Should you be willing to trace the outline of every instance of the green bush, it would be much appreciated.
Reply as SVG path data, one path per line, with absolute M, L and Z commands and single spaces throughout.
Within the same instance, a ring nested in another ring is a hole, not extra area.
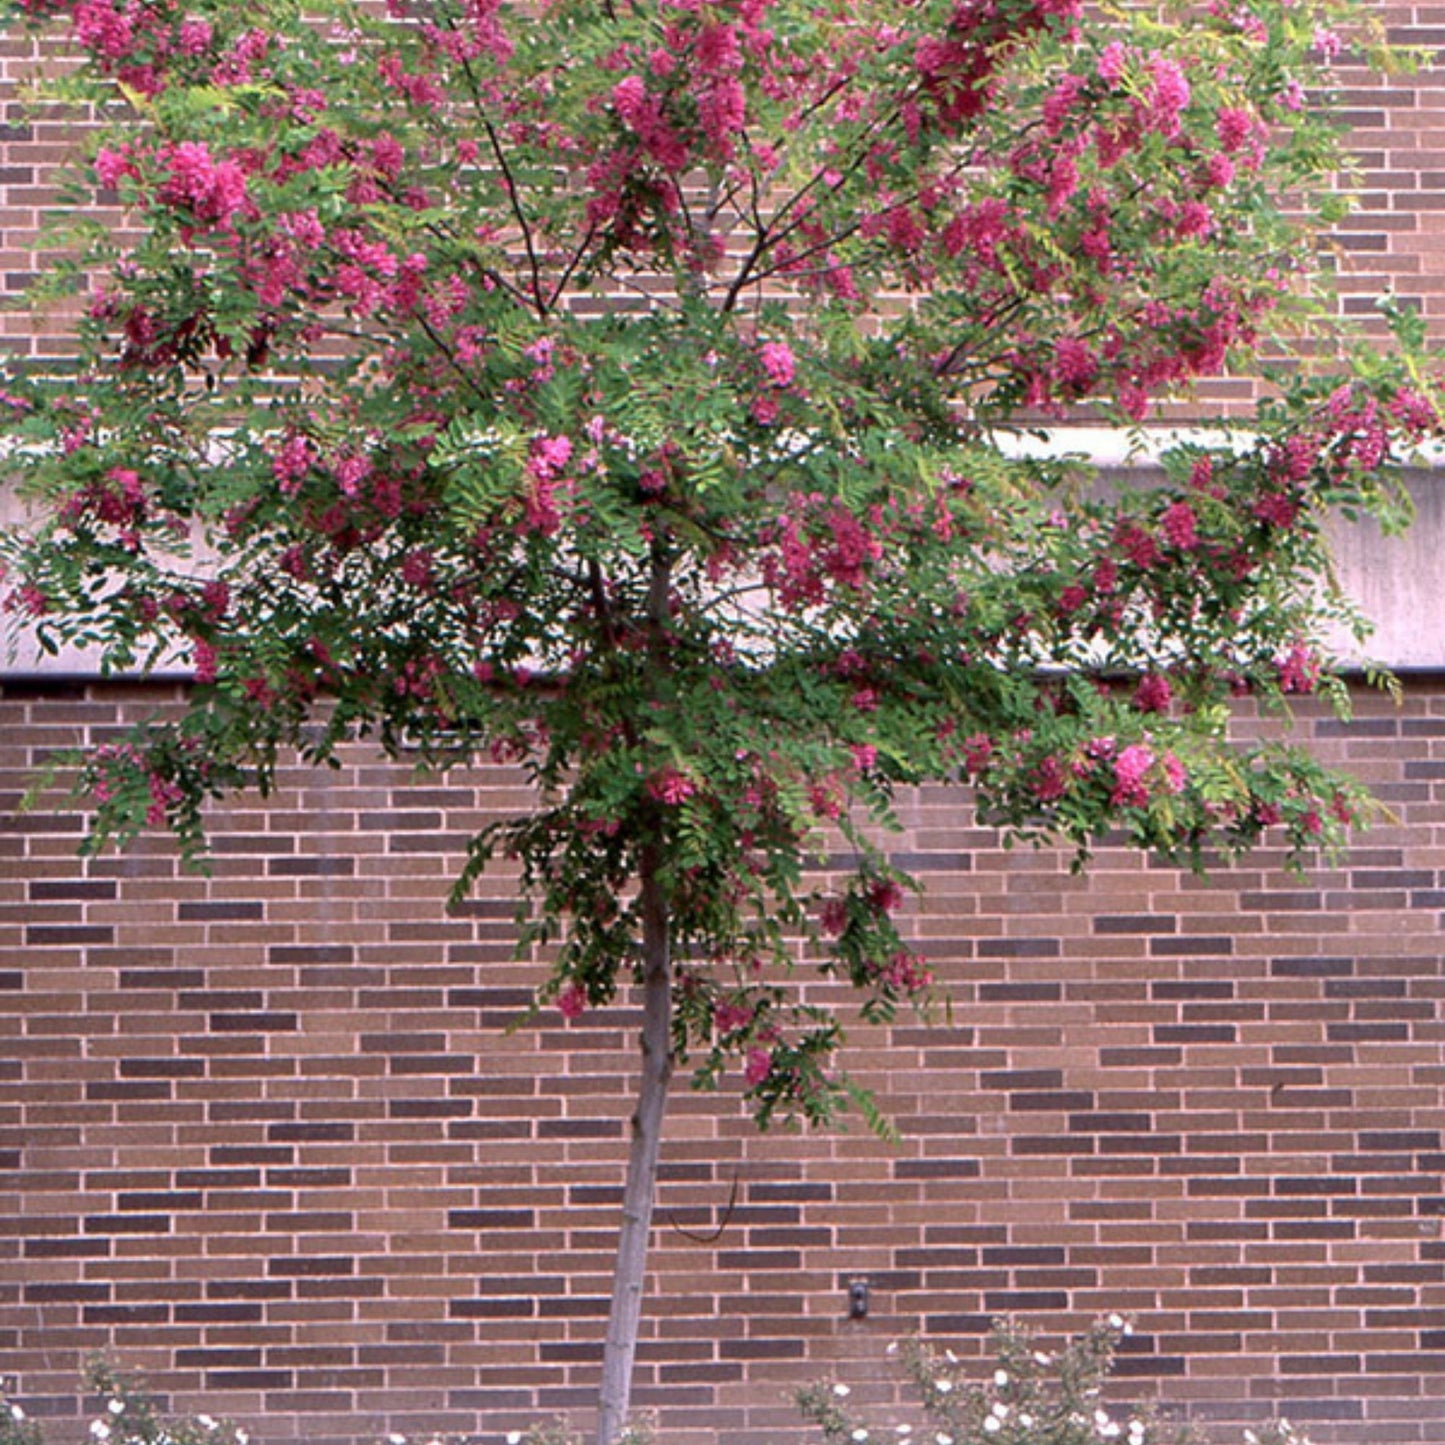
M 43 1436 L 39 1426 L 27 1417 L 22 1407 L 0 1393 L 0 1445 L 43 1445 Z
M 87 1366 L 84 1382 L 99 1402 L 88 1432 L 93 1445 L 248 1445 L 247 1433 L 230 1422 L 204 1415 L 172 1417 L 164 1413 L 141 1377 L 118 1367 L 108 1358 L 97 1356 Z M 45 1445 L 40 1424 L 28 1418 L 20 1405 L 0 1395 L 0 1445 Z
M 885 1424 L 866 1419 L 849 1404 L 852 1390 L 845 1382 L 816 1383 L 796 1397 L 805 1418 L 821 1428 L 827 1445 L 1073 1445 L 1187 1445 L 1202 1438 L 1191 1427 L 1161 1417 L 1150 1409 L 1116 1409 L 1105 1404 L 1105 1389 L 1120 1339 L 1131 1330 L 1127 1322 L 1114 1314 L 1053 1352 L 1041 1348 L 1036 1336 L 1008 1321 L 994 1327 L 993 1367 L 986 1381 L 969 1380 L 955 1356 L 911 1340 L 899 1353 L 915 1400 L 906 1415 Z M 1309 1445 L 1287 1422 L 1277 1422 L 1259 1431 L 1245 1431 L 1245 1445 Z

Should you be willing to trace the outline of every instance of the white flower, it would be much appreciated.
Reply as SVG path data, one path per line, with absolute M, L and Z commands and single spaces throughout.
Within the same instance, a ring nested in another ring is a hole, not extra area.
M 851 1392 L 850 1388 L 847 1384 L 839 1382 L 833 1385 L 832 1392 L 837 1398 L 845 1398 L 849 1396 Z
M 1030 1414 L 1026 1412 L 1019 1415 L 1019 1422 L 1022 1427 L 1027 1428 L 1032 1427 L 1034 1423 L 1034 1417 Z
M 506 1439 L 506 1445 L 520 1445 L 522 1438 L 522 1431 L 514 1430 L 507 1434 Z
M 1144 1440 L 1146 1432 L 1144 1424 L 1139 1419 L 1131 1419 L 1128 1428 L 1128 1432 L 1131 1445 Z
M 1002 1402 L 997 1401 L 992 1404 L 990 1412 L 991 1416 L 995 1416 L 1001 1420 L 1005 1419 L 1009 1413 L 1010 1407 Z
M 950 1393 L 954 1387 L 953 1381 L 947 1379 L 941 1379 L 935 1382 L 935 1388 L 937 1392 L 944 1394 Z
M 218 1424 L 216 1420 L 207 1414 L 201 1414 L 196 1417 L 197 1423 L 204 1429 L 208 1431 L 213 1431 L 218 1428 Z
M 901 1437 L 906 1437 L 912 1434 L 912 1425 L 904 1423 L 895 1427 L 896 1433 Z
M 117 1416 L 124 1412 L 126 1405 L 124 1399 L 114 1398 L 107 1403 L 107 1409 L 110 1414 Z
M 1116 1312 L 1110 1314 L 1107 1319 L 1107 1323 L 1114 1329 L 1121 1330 L 1125 1327 L 1125 1320 L 1123 1316 Z
M 1111 1422 L 1110 1418 L 1106 1411 L 1101 1408 L 1094 1411 L 1094 1419 L 1096 1424 L 1101 1428 Z
M 988 1433 L 997 1433 L 1002 1427 L 1002 1422 L 998 1417 L 991 1414 L 984 1419 L 982 1423 L 983 1430 Z
M 399 1432 L 393 1432 L 388 1435 L 388 1445 L 407 1445 L 407 1437 Z
M 943 1432 L 938 1432 L 934 1438 L 934 1445 L 954 1445 L 954 1441 L 952 1436 Z
M 11 1402 L 8 1407 L 11 1418 L 18 1422 L 25 1420 L 25 1414 L 21 1406 Z
M 103 1420 L 97 1419 L 90 1424 L 90 1434 L 96 1439 L 102 1441 L 109 1439 L 111 1434 L 110 1425 Z
M 1045 1367 L 1049 1366 L 1052 1362 L 1052 1356 L 1045 1352 L 1039 1351 L 1034 1354 L 1034 1360 L 1036 1364 Z
M 869 1438 L 868 1432 L 865 1428 L 859 1427 L 853 1431 L 850 1438 L 856 1442 L 866 1442 Z
M 1003 1387 L 1007 1385 L 1009 1381 L 1009 1376 L 1006 1370 L 1000 1368 L 994 1372 L 993 1380 L 995 1385 L 999 1387 Z

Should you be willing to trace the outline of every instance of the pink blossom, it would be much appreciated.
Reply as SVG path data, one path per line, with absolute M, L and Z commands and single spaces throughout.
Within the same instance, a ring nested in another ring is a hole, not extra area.
M 187 208 L 199 219 L 227 226 L 248 201 L 246 175 L 239 163 L 233 159 L 215 160 L 205 142 L 185 141 L 169 147 L 167 157 L 169 176 L 159 195 L 169 204 Z
M 1055 160 L 1049 174 L 1047 201 L 1049 214 L 1056 217 L 1079 188 L 1079 172 L 1075 161 L 1070 155 L 1060 155 Z
M 1287 693 L 1309 694 L 1315 690 L 1320 672 L 1320 661 L 1304 644 L 1296 643 L 1276 663 L 1280 690 Z
M 1178 794 L 1184 791 L 1187 780 L 1187 772 L 1183 763 L 1173 752 L 1166 752 L 1161 760 L 1161 764 L 1165 777 L 1165 785 L 1170 794 Z
M 1061 77 L 1048 97 L 1044 100 L 1043 111 L 1044 126 L 1047 134 L 1052 137 L 1058 136 L 1064 128 L 1069 116 L 1086 84 L 1083 78 L 1068 72 Z
M 1060 384 L 1076 394 L 1086 392 L 1096 379 L 1099 372 L 1099 361 L 1093 350 L 1086 344 L 1072 337 L 1061 337 L 1054 348 L 1054 373 Z
M 294 494 L 315 460 L 315 448 L 308 437 L 292 434 L 279 448 L 273 460 L 272 472 L 286 494 Z
M 1040 802 L 1053 802 L 1063 797 L 1066 790 L 1067 782 L 1062 764 L 1057 757 L 1050 755 L 1040 760 L 1033 772 L 1032 783 L 1035 795 Z
M 529 468 L 533 475 L 543 480 L 549 479 L 565 468 L 571 458 L 573 450 L 571 440 L 565 435 L 537 438 L 533 443 Z
M 733 1033 L 746 1027 L 751 1023 L 755 1015 L 755 1010 L 751 1005 L 720 1001 L 713 1006 L 713 1025 L 719 1034 Z
M 933 984 L 933 975 L 922 956 L 901 949 L 893 955 L 878 973 L 877 981 L 890 991 L 909 995 L 921 993 Z
M 1142 528 L 1132 521 L 1121 525 L 1117 539 L 1120 550 L 1139 568 L 1149 570 L 1159 562 L 1159 550 L 1154 538 Z
M 840 506 L 834 509 L 827 519 L 834 543 L 823 560 L 828 575 L 850 587 L 860 588 L 865 581 L 867 564 L 878 559 L 882 554 L 882 545 L 851 512 Z
M 639 75 L 629 75 L 617 83 L 612 92 L 611 97 L 613 108 L 624 122 L 631 125 L 643 114 L 646 102 L 646 88 L 644 80 Z
M 433 555 L 427 548 L 416 548 L 404 558 L 400 568 L 402 579 L 410 586 L 423 591 L 430 589 L 433 582 L 434 562 Z
M 152 772 L 148 781 L 151 800 L 146 813 L 147 826 L 158 827 L 165 825 L 170 808 L 181 801 L 183 793 L 179 785 Z
M 870 769 L 876 764 L 878 753 L 876 746 L 869 744 L 855 744 L 850 749 L 855 767 L 861 772 Z
M 763 426 L 769 426 L 775 422 L 779 414 L 779 406 L 772 396 L 760 395 L 753 400 L 749 410 L 754 421 Z
M 1167 710 L 1172 700 L 1172 690 L 1166 677 L 1152 672 L 1141 679 L 1134 694 L 1134 704 L 1140 711 L 1152 713 L 1161 713 Z
M 734 138 L 743 132 L 746 119 L 746 94 L 740 81 L 733 77 L 726 77 L 709 86 L 698 98 L 698 118 L 700 126 L 710 145 L 712 153 L 723 160 L 731 160 L 735 152 Z
M 1281 528 L 1289 528 L 1297 518 L 1301 504 L 1297 497 L 1282 491 L 1275 491 L 1262 496 L 1253 504 L 1253 513 L 1260 520 Z
M 565 1019 L 574 1020 L 584 1012 L 588 1002 L 586 992 L 582 985 L 574 981 L 567 984 L 557 997 L 557 1008 Z
M 1180 129 L 1180 115 L 1191 101 L 1191 89 L 1183 70 L 1177 62 L 1162 55 L 1156 55 L 1151 62 L 1151 84 L 1148 96 L 1149 122 L 1152 128 L 1166 135 L 1176 135 Z
M 1236 169 L 1233 161 L 1224 153 L 1216 153 L 1209 158 L 1206 168 L 1207 175 L 1210 185 L 1220 189 L 1226 187 L 1235 179 Z
M 1409 387 L 1404 387 L 1399 390 L 1389 403 L 1388 410 L 1412 437 L 1417 437 L 1432 432 L 1440 426 L 1441 418 L 1434 404 L 1425 396 Z
M 878 879 L 869 888 L 868 901 L 875 911 L 885 914 L 892 914 L 902 907 L 905 897 L 903 890 L 894 879 Z
M 102 0 L 88 0 L 75 8 L 72 22 L 76 36 L 82 45 L 94 51 L 105 60 L 118 61 L 127 57 L 133 49 L 134 33 L 131 17 Z
M 1117 806 L 1143 806 L 1149 801 L 1145 778 L 1155 761 L 1155 756 L 1151 749 L 1142 744 L 1133 744 L 1120 751 L 1113 761 L 1115 785 L 1110 802 Z
M 354 496 L 358 494 L 362 482 L 370 476 L 372 471 L 372 463 L 368 457 L 356 455 L 347 455 L 338 458 L 331 464 L 331 471 L 342 493 L 347 496 Z
M 759 1086 L 766 1081 L 772 1072 L 773 1064 L 771 1052 L 763 1047 L 751 1048 L 747 1053 L 745 1063 L 744 1076 L 747 1086 L 751 1088 Z
M 201 603 L 209 621 L 218 622 L 225 618 L 231 607 L 231 590 L 229 584 L 220 578 L 205 582 L 201 589 Z
M 1176 233 L 1182 237 L 1207 237 L 1214 229 L 1215 220 L 1213 211 L 1203 202 L 1195 200 L 1186 203 L 1180 210 L 1175 226 Z
M 96 174 L 102 185 L 108 189 L 115 189 L 123 177 L 136 175 L 136 169 L 130 155 L 130 146 L 123 145 L 119 149 L 103 145 L 97 152 L 94 163 Z
M 1170 505 L 1163 514 L 1161 521 L 1161 530 L 1166 540 L 1173 546 L 1182 551 L 1190 550 L 1197 545 L 1196 517 L 1192 507 L 1186 502 L 1180 501 Z
M 742 54 L 735 25 L 714 23 L 705 25 L 698 33 L 693 53 L 694 62 L 699 74 L 710 77 L 735 74 L 742 67 Z
M 1059 594 L 1057 605 L 1059 613 L 1064 616 L 1070 615 L 1084 607 L 1088 600 L 1088 591 L 1077 582 L 1064 587 Z
M 1127 61 L 1127 49 L 1121 41 L 1116 40 L 1108 44 L 1101 53 L 1096 69 L 1097 76 L 1108 86 L 1117 87 L 1123 79 Z
M 217 653 L 213 644 L 204 640 L 196 640 L 192 647 L 192 654 L 195 681 L 199 684 L 213 683 L 217 676 Z
M 763 343 L 759 350 L 759 356 L 764 370 L 772 384 L 779 387 L 786 387 L 792 384 L 796 370 L 796 361 L 791 348 L 784 342 L 770 342 Z
M 1225 154 L 1233 154 L 1241 149 L 1254 133 L 1256 128 L 1256 119 L 1247 111 L 1234 107 L 1222 107 L 1218 113 L 1216 121 L 1216 135 Z
M 183 53 L 194 56 L 202 54 L 210 47 L 213 36 L 213 28 L 209 22 L 201 18 L 187 17 L 181 24 L 178 34 L 179 45 Z
M 979 733 L 966 738 L 963 743 L 964 763 L 965 771 L 971 776 L 977 776 L 986 770 L 991 762 L 994 749 L 993 741 L 987 734 Z
M 684 773 L 669 765 L 653 776 L 647 783 L 647 792 L 656 800 L 670 806 L 679 804 L 697 792 L 696 784 Z

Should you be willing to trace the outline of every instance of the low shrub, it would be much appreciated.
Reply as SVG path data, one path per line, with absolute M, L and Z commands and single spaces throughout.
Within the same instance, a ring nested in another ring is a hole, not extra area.
M 803 1417 L 821 1430 L 826 1445 L 1203 1445 L 1196 1429 L 1148 1408 L 1116 1408 L 1106 1402 L 1105 1393 L 1120 1340 L 1131 1331 L 1127 1322 L 1114 1314 L 1055 1350 L 1043 1349 L 1037 1336 L 1008 1321 L 993 1330 L 991 1367 L 984 1379 L 972 1379 L 954 1354 L 912 1340 L 897 1349 L 913 1399 L 886 1423 L 868 1419 L 852 1404 L 853 1388 L 843 1381 L 819 1382 L 795 1396 Z M 231 1422 L 200 1414 L 174 1417 L 164 1413 L 141 1377 L 123 1370 L 106 1358 L 95 1358 L 86 1371 L 86 1383 L 99 1402 L 88 1432 L 94 1445 L 249 1445 L 247 1433 Z M 0 1394 L 0 1445 L 45 1445 L 42 1429 L 19 1405 Z M 574 1438 L 560 1423 L 550 1423 L 506 1435 L 506 1445 L 575 1445 Z M 1286 1421 L 1243 1432 L 1243 1445 L 1310 1445 Z M 634 1425 L 618 1445 L 655 1445 L 651 1429 Z M 392 1435 L 383 1445 L 416 1445 L 403 1436 Z M 456 1441 L 436 1439 L 426 1445 L 459 1445 Z
M 203 1414 L 173 1417 L 164 1413 L 142 1377 L 122 1369 L 107 1358 L 97 1356 L 89 1362 L 85 1376 L 86 1387 L 97 1397 L 98 1407 L 87 1432 L 94 1445 L 249 1445 L 246 1432 L 232 1423 Z M 0 1396 L 0 1445 L 45 1445 L 40 1424 L 28 1418 L 21 1406 Z
M 1121 1338 L 1132 1331 L 1127 1321 L 1114 1314 L 1055 1350 L 1042 1349 L 1038 1337 L 1012 1322 L 1000 1322 L 992 1334 L 992 1368 L 985 1380 L 970 1379 L 955 1356 L 912 1340 L 898 1350 L 914 1400 L 887 1424 L 868 1419 L 851 1404 L 852 1388 L 844 1382 L 824 1382 L 808 1387 L 795 1397 L 804 1416 L 822 1430 L 826 1445 L 1042 1445 L 1196 1445 L 1203 1438 L 1191 1426 L 1165 1418 L 1152 1409 L 1116 1409 L 1106 1403 L 1105 1390 Z M 1244 1445 L 1309 1445 L 1286 1421 L 1244 1432 Z

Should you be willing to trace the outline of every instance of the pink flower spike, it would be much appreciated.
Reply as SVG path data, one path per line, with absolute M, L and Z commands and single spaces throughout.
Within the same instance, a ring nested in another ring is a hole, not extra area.
M 762 364 L 772 384 L 779 387 L 787 387 L 793 382 L 796 370 L 795 358 L 789 346 L 782 342 L 767 342 L 762 345 L 759 353 Z
M 766 1081 L 772 1072 L 773 1062 L 770 1052 L 763 1048 L 753 1048 L 748 1051 L 745 1064 L 744 1077 L 748 1087 L 756 1087 Z

